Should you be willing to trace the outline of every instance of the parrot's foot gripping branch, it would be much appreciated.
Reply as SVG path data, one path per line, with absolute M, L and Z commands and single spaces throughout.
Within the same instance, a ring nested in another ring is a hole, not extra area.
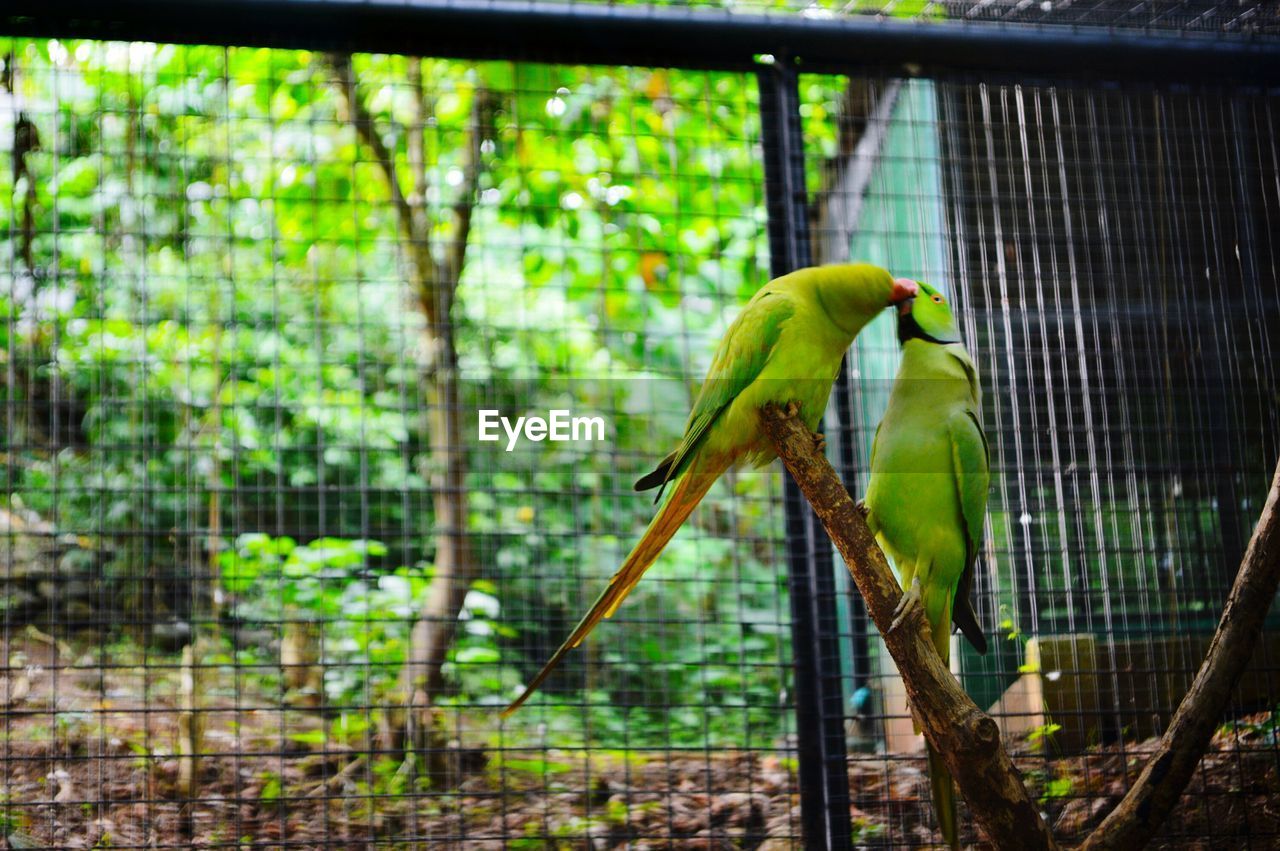
M 919 577 L 913 577 L 910 587 L 903 594 L 895 608 L 892 621 L 889 628 L 889 632 L 894 632 L 902 625 L 914 617 L 919 619 L 922 625 L 925 618 L 921 595 L 922 591 Z
M 801 411 L 801 404 L 795 400 L 791 400 L 786 403 L 783 409 L 784 416 L 789 419 L 798 417 Z M 814 447 L 816 451 L 820 453 L 825 452 L 826 444 L 825 435 L 819 432 L 811 432 Z

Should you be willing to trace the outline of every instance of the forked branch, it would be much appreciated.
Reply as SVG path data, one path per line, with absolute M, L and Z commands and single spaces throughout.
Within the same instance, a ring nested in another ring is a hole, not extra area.
M 896 664 L 926 737 L 942 754 L 974 816 L 989 841 L 998 849 L 1058 848 L 1000 742 L 997 724 L 973 703 L 941 661 L 927 637 L 923 619 L 887 632 L 901 590 L 867 525 L 805 425 L 774 405 L 760 411 L 764 428 L 777 453 L 822 521 L 844 560 Z M 1280 586 L 1280 467 L 1278 463 L 1267 500 L 1203 665 L 1152 759 L 1120 804 L 1084 842 L 1083 850 L 1141 848 L 1154 836 L 1177 802 L 1207 748 L 1235 686 L 1253 654 L 1266 616 Z
M 434 335 L 447 326 L 450 316 L 439 308 L 441 304 L 450 304 L 453 296 L 442 297 L 430 240 L 430 225 L 426 207 L 425 169 L 414 176 L 414 190 L 412 198 L 406 194 L 397 165 L 395 152 L 387 145 L 377 128 L 372 114 L 361 94 L 357 75 L 349 54 L 333 53 L 326 57 L 334 72 L 336 83 L 351 122 L 361 143 L 371 151 L 386 181 L 396 213 L 396 219 L 409 257 L 414 294 Z
M 423 467 L 430 480 L 436 531 L 433 576 L 412 631 L 395 701 L 398 706 L 387 714 L 383 745 L 394 752 L 407 743 L 427 750 L 427 773 L 432 777 L 445 778 L 444 740 L 432 706 L 443 689 L 443 667 L 454 638 L 464 599 L 478 568 L 468 533 L 467 454 L 463 434 L 452 307 L 461 274 L 483 162 L 481 155 L 495 102 L 483 88 L 477 92 L 465 153 L 464 184 L 453 212 L 456 220 L 453 242 L 440 247 L 447 260 L 437 263 L 432 247 L 432 220 L 428 203 L 427 154 L 423 132 L 431 109 L 418 59 L 409 59 L 408 73 L 412 108 L 408 127 L 393 121 L 388 125 L 407 138 L 403 160 L 378 131 L 348 54 L 328 55 L 341 97 L 360 143 L 372 153 L 387 182 L 408 259 L 409 284 L 425 322 L 419 366 L 428 415 L 426 432 L 431 445 Z

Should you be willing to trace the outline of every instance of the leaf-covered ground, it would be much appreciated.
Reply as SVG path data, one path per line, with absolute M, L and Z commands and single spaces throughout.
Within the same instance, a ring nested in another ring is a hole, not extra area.
M 27 641 L 28 668 L 10 670 L 0 683 L 0 763 L 4 770 L 0 848 L 518 848 L 716 848 L 777 849 L 799 847 L 802 828 L 794 760 L 784 754 L 682 751 L 659 755 L 524 749 L 495 750 L 467 742 L 450 751 L 450 787 L 414 784 L 415 765 L 307 735 L 322 726 L 315 713 L 275 710 L 258 695 L 241 695 L 239 704 L 209 701 L 196 799 L 188 802 L 179 781 L 178 724 L 173 694 L 156 685 L 145 703 L 133 691 L 136 671 L 40 666 L 54 651 Z M 1280 758 L 1272 716 L 1259 714 L 1223 729 L 1156 848 L 1272 848 L 1280 841 Z M 1024 754 L 1018 760 L 1062 840 L 1080 840 L 1116 802 L 1140 769 L 1154 742 L 1108 746 L 1062 760 Z M 921 758 L 863 755 L 849 764 L 855 841 L 860 846 L 927 847 L 938 840 L 931 827 Z

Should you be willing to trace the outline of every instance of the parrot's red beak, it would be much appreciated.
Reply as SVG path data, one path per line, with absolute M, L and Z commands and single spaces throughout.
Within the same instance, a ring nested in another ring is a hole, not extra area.
M 915 297 L 919 291 L 918 283 L 908 278 L 894 278 L 889 302 L 892 305 L 899 305 Z
M 897 313 L 900 317 L 909 315 L 912 313 L 914 302 L 914 297 L 909 297 L 897 303 L 896 307 Z

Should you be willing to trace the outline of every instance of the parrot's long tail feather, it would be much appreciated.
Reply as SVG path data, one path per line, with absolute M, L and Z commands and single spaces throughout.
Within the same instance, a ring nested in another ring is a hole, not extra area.
M 671 468 L 678 456 L 678 452 L 672 452 L 660 461 L 656 468 L 651 472 L 641 477 L 634 485 L 635 490 L 639 492 L 662 486 L 668 483 L 671 477 Z M 658 496 L 662 494 L 660 488 Z
M 523 693 L 502 712 L 505 718 L 517 709 L 533 694 L 570 650 L 578 646 L 601 620 L 612 615 L 696 506 L 723 469 L 699 469 L 701 465 L 695 463 L 680 480 L 639 541 L 591 608 L 564 642 L 527 686 Z
M 953 780 L 941 757 L 930 745 L 926 744 L 928 765 L 928 772 L 931 788 L 932 798 L 940 829 L 944 839 L 952 850 L 956 851 L 960 848 L 958 832 L 958 817 Z

